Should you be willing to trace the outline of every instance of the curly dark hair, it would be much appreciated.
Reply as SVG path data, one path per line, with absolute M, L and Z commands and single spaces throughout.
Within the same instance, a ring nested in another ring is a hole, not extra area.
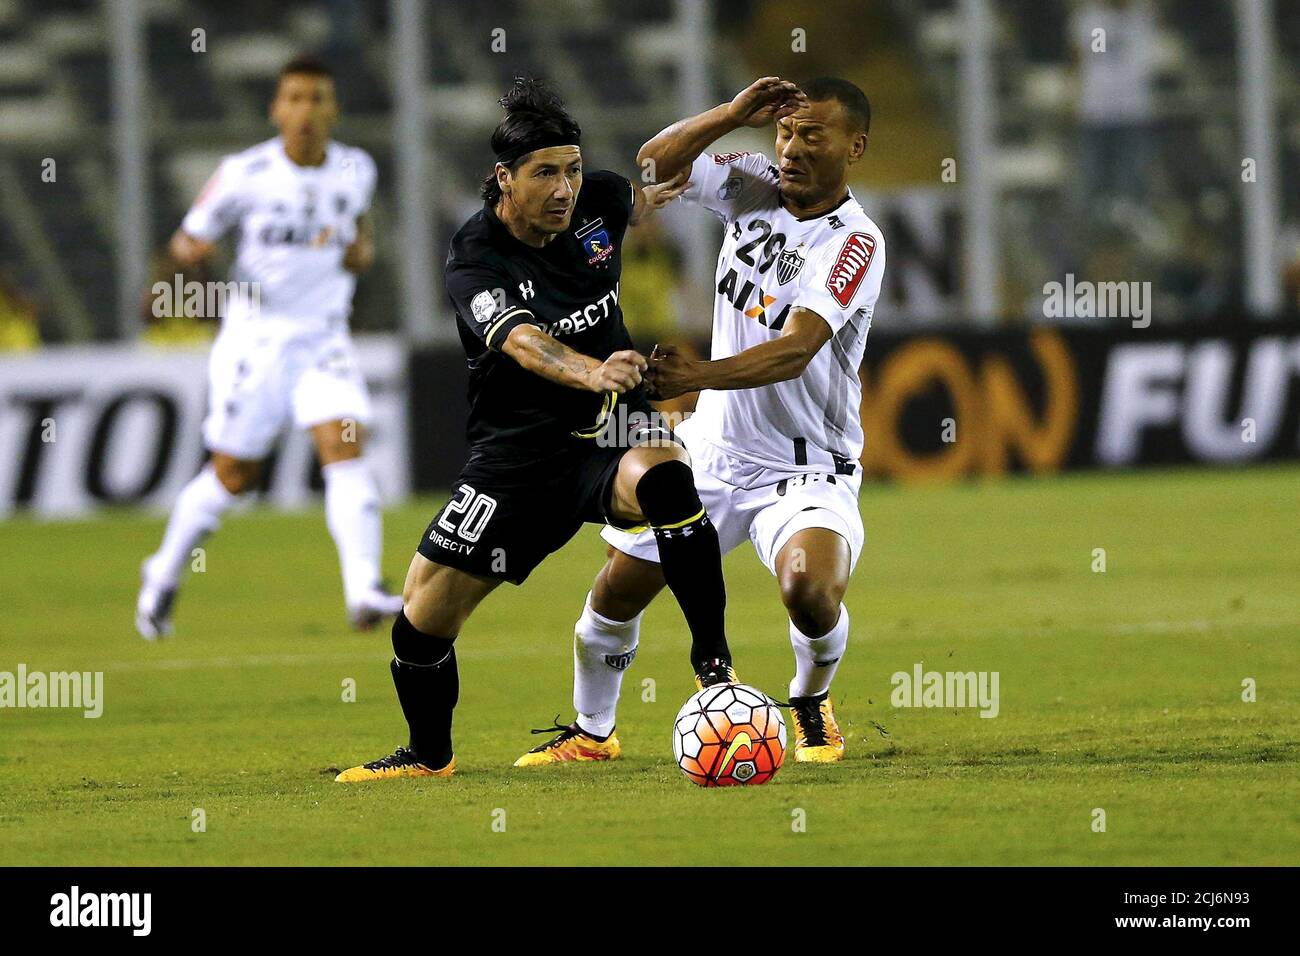
M 516 76 L 510 88 L 498 101 L 507 114 L 492 134 L 491 146 L 494 153 L 499 154 L 540 135 L 558 135 L 578 141 L 582 129 L 566 111 L 562 99 L 541 80 L 530 76 Z M 502 195 L 493 170 L 483 181 L 480 192 L 482 199 L 496 203 Z M 531 153 L 525 153 L 506 165 L 512 172 L 525 162 Z

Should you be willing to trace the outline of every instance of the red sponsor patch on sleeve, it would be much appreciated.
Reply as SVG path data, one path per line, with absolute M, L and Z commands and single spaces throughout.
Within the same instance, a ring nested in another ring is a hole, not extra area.
M 749 151 L 739 151 L 720 154 L 713 154 L 713 161 L 719 165 L 725 165 L 744 156 L 750 155 Z
M 867 233 L 856 232 L 847 236 L 827 279 L 827 287 L 838 304 L 843 308 L 848 307 L 869 267 L 876 248 L 876 240 Z

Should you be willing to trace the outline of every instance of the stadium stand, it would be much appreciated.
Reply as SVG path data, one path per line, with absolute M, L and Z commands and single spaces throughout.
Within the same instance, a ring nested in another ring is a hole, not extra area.
M 1211 0 L 1153 3 L 1159 25 L 1155 71 L 1155 161 L 1143 201 L 1100 209 L 1086 248 L 1068 238 L 1076 130 L 1074 77 L 1066 26 L 1074 5 L 1064 0 L 999 0 L 997 29 L 998 147 L 995 165 L 1003 190 L 1004 300 L 1014 314 L 1050 274 L 1154 269 L 1168 314 L 1209 315 L 1239 305 L 1240 246 L 1234 26 L 1227 5 Z M 109 54 L 100 4 L 83 0 L 0 0 L 0 250 L 11 282 L 38 303 L 40 333 L 45 342 L 118 336 L 112 250 Z M 568 3 L 558 18 L 550 0 L 454 1 L 431 6 L 428 96 L 432 125 L 438 250 L 456 223 L 475 207 L 478 183 L 488 163 L 483 135 L 497 117 L 494 100 L 513 72 L 525 67 L 548 77 L 564 91 L 588 132 L 588 150 L 599 163 L 632 172 L 632 158 L 647 133 L 674 118 L 676 76 L 672 0 L 617 5 Z M 387 4 L 341 2 L 293 7 L 242 0 L 156 0 L 146 5 L 151 147 L 151 230 L 162 244 L 220 156 L 272 134 L 264 116 L 278 66 L 301 48 L 323 51 L 338 68 L 344 119 L 337 134 L 375 155 L 383 182 L 392 183 Z M 956 154 L 958 55 L 961 28 L 957 0 L 885 1 L 861 10 L 854 42 L 835 27 L 842 3 L 748 1 L 719 6 L 714 96 L 721 100 L 760 72 L 802 73 L 799 53 L 783 54 L 793 24 L 804 27 L 819 45 L 818 62 L 858 81 L 872 96 L 878 117 L 865 181 L 874 191 L 935 184 L 940 161 Z M 1284 118 L 1282 169 L 1300 166 L 1300 4 L 1279 3 L 1279 96 Z M 355 323 L 362 329 L 395 326 L 392 221 L 399 197 L 381 188 L 375 211 L 380 243 L 380 267 L 359 293 Z M 1300 181 L 1286 177 L 1284 224 L 1300 247 Z M 527 25 L 504 36 L 508 58 L 490 52 L 491 31 L 501 22 Z M 37 175 L 48 157 L 57 161 L 57 186 Z M 195 52 L 195 30 L 203 30 L 204 52 Z M 744 47 L 733 48 L 726 36 L 745 36 Z

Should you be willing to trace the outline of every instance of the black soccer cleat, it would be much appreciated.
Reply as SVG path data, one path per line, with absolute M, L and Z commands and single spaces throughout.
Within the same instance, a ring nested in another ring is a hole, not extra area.
M 733 666 L 729 661 L 717 659 L 697 663 L 695 677 L 697 689 L 703 689 L 717 684 L 738 683 L 738 678 Z

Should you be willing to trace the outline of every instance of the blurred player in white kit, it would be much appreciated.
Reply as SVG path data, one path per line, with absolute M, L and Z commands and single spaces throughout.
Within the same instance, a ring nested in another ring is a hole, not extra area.
M 371 405 L 347 325 L 357 275 L 371 266 L 375 251 L 367 214 L 377 179 L 374 161 L 364 150 L 333 141 L 329 136 L 338 114 L 332 73 L 322 61 L 301 55 L 282 68 L 270 114 L 281 135 L 224 159 L 169 242 L 169 252 L 180 268 L 191 268 L 213 254 L 217 241 L 234 228 L 240 233 L 232 276 L 242 294 L 231 296 L 209 361 L 209 408 L 203 429 L 210 460 L 179 494 L 159 549 L 144 562 L 136 613 L 137 631 L 149 641 L 171 633 L 174 599 L 193 548 L 218 527 L 221 515 L 245 492 L 258 485 L 263 462 L 288 424 L 310 431 L 322 466 L 327 524 L 339 554 L 348 616 L 354 628 L 367 629 L 402 609 L 401 597 L 387 593 L 380 581 L 382 530 L 378 487 L 362 455 L 362 426 L 371 416 Z

